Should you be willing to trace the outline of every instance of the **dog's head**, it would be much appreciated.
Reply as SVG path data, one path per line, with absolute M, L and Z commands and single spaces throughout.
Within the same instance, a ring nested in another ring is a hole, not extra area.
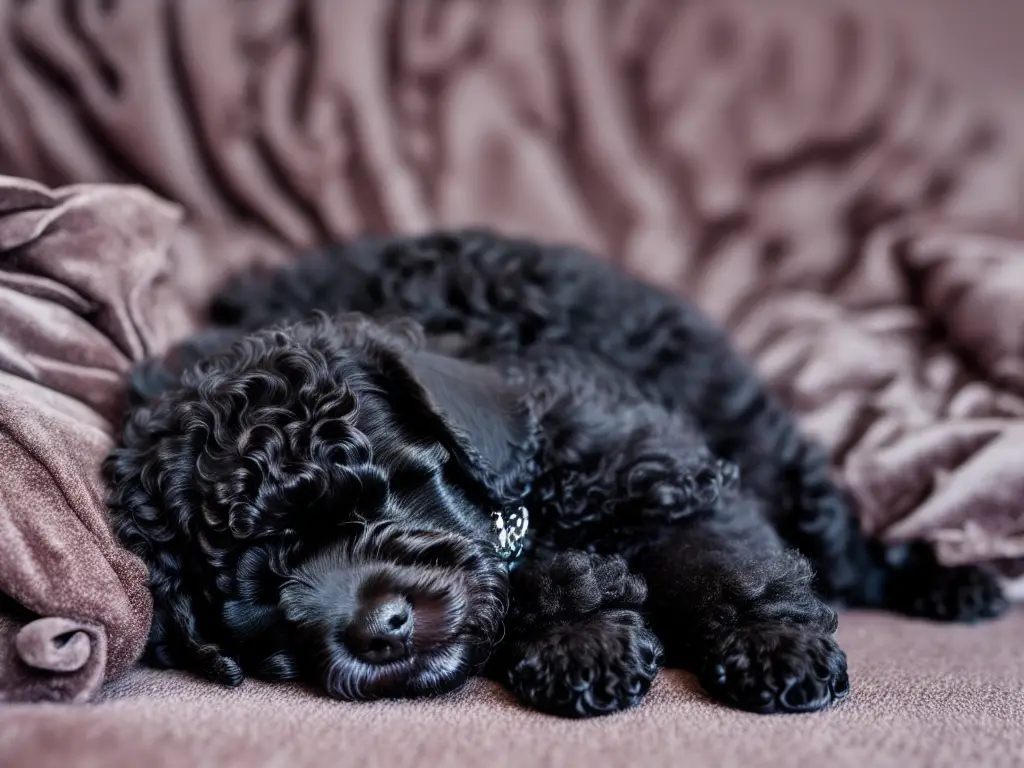
M 464 681 L 500 638 L 507 597 L 507 566 L 495 552 L 490 513 L 518 505 L 529 481 L 536 429 L 527 400 L 493 370 L 427 352 L 419 328 L 405 321 L 381 326 L 357 316 L 316 317 L 297 325 L 248 335 L 215 354 L 191 353 L 200 359 L 178 376 L 155 364 L 141 370 L 135 381 L 135 408 L 126 424 L 123 444 L 108 460 L 113 517 L 122 541 L 148 561 L 156 609 L 150 655 L 177 666 L 198 666 L 230 680 L 239 670 L 272 677 L 312 676 L 333 696 L 349 699 L 418 695 L 452 689 Z

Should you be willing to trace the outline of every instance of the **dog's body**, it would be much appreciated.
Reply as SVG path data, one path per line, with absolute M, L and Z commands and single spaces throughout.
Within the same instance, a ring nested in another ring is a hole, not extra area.
M 115 524 L 123 542 L 149 563 L 156 611 L 148 656 L 155 664 L 193 668 L 232 684 L 248 673 L 273 679 L 309 676 L 343 699 L 448 691 L 485 667 L 534 707 L 574 717 L 616 711 L 641 701 L 663 659 L 695 671 L 710 694 L 737 706 L 761 712 L 816 710 L 847 694 L 846 658 L 834 641 L 834 604 L 884 608 L 937 619 L 969 620 L 996 616 L 1006 604 L 991 576 L 973 567 L 943 568 L 923 543 L 887 547 L 863 537 L 846 499 L 830 479 L 827 459 L 731 349 L 723 334 L 683 302 L 578 252 L 470 231 L 419 237 L 356 241 L 272 276 L 243 278 L 213 303 L 214 330 L 187 342 L 175 357 L 140 368 L 123 443 L 108 460 Z M 531 515 L 527 551 L 510 574 L 493 547 L 490 513 L 522 507 Z

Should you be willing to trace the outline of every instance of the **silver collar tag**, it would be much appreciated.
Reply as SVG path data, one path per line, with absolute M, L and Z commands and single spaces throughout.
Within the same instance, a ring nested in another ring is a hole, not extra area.
M 495 540 L 495 550 L 499 556 L 508 561 L 514 561 L 522 551 L 524 542 L 529 526 L 529 513 L 525 506 L 520 506 L 516 511 L 498 511 L 492 512 L 492 533 Z

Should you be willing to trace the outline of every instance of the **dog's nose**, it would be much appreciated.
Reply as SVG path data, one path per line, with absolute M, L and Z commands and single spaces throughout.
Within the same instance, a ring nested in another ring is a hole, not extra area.
M 351 622 L 346 633 L 346 645 L 355 656 L 369 663 L 384 663 L 401 659 L 406 657 L 413 630 L 414 614 L 408 601 L 404 596 L 390 595 L 384 598 L 376 600 L 363 606 Z

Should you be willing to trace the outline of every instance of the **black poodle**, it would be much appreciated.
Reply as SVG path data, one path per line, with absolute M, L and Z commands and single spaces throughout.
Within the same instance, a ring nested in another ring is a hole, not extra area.
M 309 678 L 340 699 L 427 695 L 454 689 L 477 671 L 496 675 L 530 706 L 568 717 L 624 710 L 641 702 L 662 662 L 693 670 L 712 697 L 757 712 L 805 712 L 823 708 L 849 693 L 845 655 L 834 639 L 837 605 L 875 607 L 941 620 L 969 621 L 998 615 L 1007 605 L 994 578 L 976 567 L 943 568 L 924 543 L 885 546 L 862 535 L 847 499 L 831 479 L 827 458 L 731 348 L 725 337 L 689 305 L 581 252 L 475 230 L 407 238 L 362 239 L 318 254 L 274 275 L 241 277 L 214 300 L 211 329 L 135 371 L 122 443 L 106 463 L 114 522 L 122 542 L 148 563 L 156 609 L 146 658 L 159 666 L 190 668 L 233 686 L 247 674 L 269 679 Z

